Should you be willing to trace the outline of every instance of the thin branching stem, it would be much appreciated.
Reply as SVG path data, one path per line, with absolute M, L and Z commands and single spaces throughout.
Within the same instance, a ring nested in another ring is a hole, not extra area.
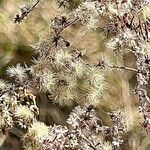
M 138 70 L 136 69 L 124 66 L 118 66 L 112 65 L 108 65 L 108 67 L 116 69 L 128 70 L 129 71 L 138 72 Z
M 23 13 L 22 12 L 20 16 L 18 15 L 16 15 L 15 20 L 14 22 L 17 23 L 18 22 L 19 23 L 33 11 L 40 2 L 40 0 L 36 0 L 38 1 L 29 9 Z

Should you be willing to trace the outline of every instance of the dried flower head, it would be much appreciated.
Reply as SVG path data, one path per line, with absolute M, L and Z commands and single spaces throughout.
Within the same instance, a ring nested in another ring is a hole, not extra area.
M 53 88 L 56 82 L 56 78 L 54 73 L 50 72 L 46 73 L 48 74 L 43 75 L 43 81 L 42 86 L 44 91 L 51 91 Z
M 68 51 L 64 49 L 61 49 L 56 53 L 55 58 L 56 63 L 60 65 L 64 65 L 66 62 L 70 61 L 72 57 L 70 53 Z
M 148 56 L 150 59 L 150 42 L 142 42 L 141 45 L 142 51 L 140 52 L 142 52 Z
M 104 142 L 103 145 L 103 150 L 112 150 L 112 144 L 109 142 Z
M 28 107 L 24 106 L 18 106 L 15 111 L 14 116 L 17 123 L 18 121 L 19 126 L 23 127 L 21 128 L 26 128 L 30 125 L 31 125 L 32 122 L 34 118 L 34 114 L 33 113 Z
M 6 71 L 8 75 L 12 78 L 16 78 L 14 79 L 17 80 L 21 82 L 22 84 L 22 80 L 23 81 L 27 78 L 26 69 L 24 68 L 19 64 L 17 64 L 16 67 L 12 66 L 13 67 L 8 67 Z
M 28 107 L 24 106 L 18 106 L 15 113 L 15 116 L 20 118 L 27 119 L 31 119 L 32 118 L 33 120 L 34 116 L 33 114 Z
M 32 150 L 33 149 L 38 149 L 40 148 L 40 144 L 37 140 L 38 138 L 42 138 L 44 136 L 48 136 L 49 131 L 49 127 L 44 124 L 45 123 L 34 121 L 32 125 L 31 126 L 30 128 L 29 126 L 27 133 L 24 135 L 23 136 L 21 140 L 23 141 L 23 147 L 26 149 Z
M 88 78 L 89 84 L 93 86 L 99 88 L 100 86 L 102 91 L 103 90 L 105 86 L 104 83 L 105 85 L 105 80 L 104 75 L 101 71 L 100 73 L 100 69 L 96 67 L 92 67 L 90 68 L 89 69 L 88 74 Z
M 82 31 L 80 31 L 84 34 L 83 35 L 87 33 L 91 33 L 92 31 L 96 31 L 97 27 L 98 29 L 98 24 L 99 20 L 92 17 L 91 16 L 87 23 L 84 23 L 86 24 L 82 27 Z
M 80 59 L 81 60 L 78 60 L 74 62 L 71 63 L 71 65 L 74 69 L 75 73 L 78 77 L 82 77 L 83 76 L 85 72 L 84 73 L 85 69 L 85 66 L 84 61 Z
M 146 4 L 148 5 L 142 6 L 141 10 L 141 14 L 144 20 L 148 20 L 150 17 L 150 4 Z
M 98 1 L 91 1 L 93 2 L 89 1 L 86 1 L 82 3 L 75 11 L 75 16 L 79 18 L 82 22 L 82 23 L 87 22 L 89 22 L 90 17 L 94 19 L 94 18 L 96 19 L 99 15 L 103 13 L 103 9 L 101 5 Z
M 0 80 L 0 90 L 4 90 L 7 86 L 7 82 L 1 79 Z

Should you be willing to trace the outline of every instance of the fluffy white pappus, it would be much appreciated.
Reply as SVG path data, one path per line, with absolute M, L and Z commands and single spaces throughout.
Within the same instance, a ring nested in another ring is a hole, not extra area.
M 0 80 L 0 90 L 2 90 L 8 87 L 7 84 L 7 82 L 1 79 Z
M 42 122 L 35 121 L 34 123 L 33 121 L 33 123 L 29 129 L 28 128 L 27 134 L 30 134 L 35 136 L 35 138 L 40 138 L 40 137 L 48 135 L 50 128 L 51 127 L 47 126 Z
M 92 105 L 97 106 L 99 104 L 100 104 L 103 92 L 104 92 L 105 87 L 102 83 L 101 87 L 100 85 L 99 88 L 92 88 L 94 87 L 89 88 L 89 90 L 87 92 L 86 102 L 87 102 Z
M 77 80 L 75 75 L 74 74 L 70 74 L 70 72 L 68 73 L 66 73 L 62 71 L 61 71 L 57 73 L 57 79 L 58 79 L 57 83 L 57 87 L 62 87 L 60 88 L 71 90 L 76 89 L 77 84 Z
M 106 45 L 107 50 L 111 50 L 115 52 L 122 52 L 120 53 L 124 54 L 128 52 L 131 51 L 131 48 L 134 44 L 135 46 L 135 41 L 137 38 L 136 34 L 131 31 L 127 29 L 125 31 L 119 34 L 115 37 L 111 38 Z
M 68 105 L 68 106 L 72 105 L 77 96 L 77 88 L 76 90 L 77 85 L 77 81 L 75 76 L 74 75 L 70 75 L 70 73 L 65 73 L 62 71 L 58 73 L 57 74 L 57 83 L 55 85 L 55 89 L 53 90 L 54 94 L 54 103 L 58 103 L 60 105 Z
M 113 148 L 112 149 L 112 144 L 109 142 L 104 142 L 102 148 L 104 150 L 112 150 Z
M 56 91 L 54 102 L 54 103 L 58 103 L 60 106 L 66 106 L 64 105 L 68 106 L 72 106 L 75 100 L 77 95 L 75 90 L 63 89 L 59 91 Z
M 141 7 L 141 10 L 139 14 L 145 21 L 149 19 L 150 19 L 150 3 Z
M 141 42 L 140 44 L 142 51 L 143 54 L 146 54 L 150 59 L 150 42 Z
M 88 21 L 90 17 L 96 18 L 101 14 L 102 14 L 104 10 L 103 11 L 102 7 L 98 1 L 92 1 L 94 2 L 90 1 L 86 1 L 84 2 L 76 9 L 74 13 L 75 13 L 75 17 L 76 15 L 83 23 Z
M 39 77 L 42 77 L 45 73 L 46 75 L 50 67 L 50 61 L 48 60 L 49 59 L 44 56 L 43 56 L 37 59 L 33 58 L 32 63 L 33 61 L 33 65 L 30 67 L 29 71 L 30 69 L 30 73 L 34 76 Z
M 114 3 L 108 3 L 107 7 L 109 12 L 114 15 L 118 15 L 119 14 L 117 8 L 116 8 Z
M 34 115 L 32 111 L 31 113 L 31 111 L 28 107 L 24 106 L 20 106 L 22 105 L 18 106 L 17 105 L 16 111 L 15 109 L 14 115 L 16 119 L 16 120 L 21 127 L 22 128 L 26 128 L 30 125 L 31 125 L 32 122 L 34 118 Z
M 83 26 L 82 31 L 81 31 L 84 36 L 86 33 L 90 33 L 94 31 L 97 31 L 95 30 L 99 27 L 98 26 L 99 19 L 94 18 L 91 16 L 87 23 Z
M 17 106 L 17 107 L 14 114 L 17 118 L 31 119 L 35 118 L 34 117 L 34 115 L 28 107 L 24 106 Z
M 19 64 L 15 65 L 17 66 L 8 67 L 6 71 L 6 72 L 11 78 L 15 78 L 16 81 L 16 79 L 19 80 L 21 82 L 27 78 L 26 69 Z
M 137 37 L 136 33 L 128 29 L 124 29 L 126 30 L 121 34 L 123 35 L 123 39 L 128 42 L 130 43 L 128 44 L 131 44 L 135 42 L 133 41 L 137 39 Z M 121 36 L 121 35 L 120 34 L 120 36 Z
M 55 61 L 56 65 L 59 64 L 57 65 L 62 65 L 62 67 L 65 63 L 66 62 L 71 61 L 72 57 L 70 53 L 66 50 L 65 49 L 61 49 L 57 51 L 55 55 Z
M 37 53 L 41 56 L 43 56 L 43 54 L 44 54 L 48 51 L 50 51 L 51 47 L 51 40 L 49 39 L 45 39 L 41 38 L 39 42 L 31 45 L 31 47 L 35 49 L 36 50 L 35 53 Z
M 24 149 L 33 150 L 33 149 L 35 150 L 40 149 L 40 143 L 36 140 L 39 138 L 41 138 L 45 136 L 48 136 L 50 128 L 50 127 L 45 125 L 43 122 L 39 122 L 35 120 L 32 125 L 28 128 L 27 132 L 25 133 L 21 139 L 23 143 L 23 147 Z
M 112 40 L 108 40 L 110 41 L 106 43 L 106 47 L 108 50 L 112 50 L 113 51 L 117 49 L 118 45 L 118 44 L 122 44 L 119 42 L 121 42 L 119 38 L 115 37 L 115 38 L 110 39 Z
M 77 82 L 76 78 L 72 75 L 71 76 L 67 78 L 68 85 L 68 89 L 71 90 L 75 90 L 77 86 Z
M 78 77 L 82 77 L 84 73 L 85 69 L 85 65 L 83 61 L 81 60 L 77 60 L 79 61 L 72 62 L 71 64 L 75 71 L 75 73 Z
M 97 88 L 101 87 L 101 85 L 105 83 L 105 79 L 104 75 L 100 70 L 99 68 L 95 67 L 91 67 L 90 69 L 89 67 L 88 76 L 88 81 L 90 85 L 92 85 Z
M 49 71 L 49 72 L 44 75 L 43 76 L 43 81 L 42 86 L 44 91 L 51 91 L 53 88 L 56 82 L 56 78 L 55 73 Z

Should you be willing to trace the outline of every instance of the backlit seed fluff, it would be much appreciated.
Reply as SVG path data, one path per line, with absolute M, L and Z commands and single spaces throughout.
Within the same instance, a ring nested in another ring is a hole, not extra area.
M 103 90 L 103 85 L 100 86 L 102 87 L 89 89 L 86 100 L 88 101 L 88 103 L 95 106 L 99 104 L 102 96 Z
M 75 62 L 72 62 L 72 67 L 74 68 L 75 72 L 75 74 L 79 77 L 83 76 L 85 70 L 85 66 L 82 60 L 79 60 Z
M 28 107 L 24 106 L 19 106 L 16 108 L 15 115 L 15 116 L 20 118 L 27 119 L 33 119 L 34 117 L 34 115 Z
M 54 103 L 57 103 L 61 106 L 66 106 L 64 105 L 68 106 L 71 106 L 73 103 L 76 97 L 76 94 L 74 90 L 64 89 L 62 89 L 62 91 L 56 93 L 56 96 L 54 100 Z
M 55 74 L 51 72 L 48 72 L 45 76 L 44 74 L 43 80 L 43 84 L 42 82 L 43 88 L 43 90 L 46 91 L 51 91 L 52 90 L 54 85 L 55 85 L 56 79 Z
M 147 5 L 142 7 L 141 14 L 144 20 L 146 20 L 150 18 L 150 4 Z
M 2 90 L 7 87 L 7 85 L 5 81 L 1 79 L 0 80 L 0 90 Z
M 69 52 L 62 49 L 61 49 L 56 53 L 55 58 L 55 60 L 57 64 L 64 65 L 64 64 L 66 61 L 70 61 L 72 57 L 70 53 L 69 55 Z
M 102 9 L 98 9 L 100 8 L 99 6 L 99 2 L 93 2 L 85 1 L 87 2 L 83 2 L 75 11 L 75 16 L 77 16 L 83 23 L 89 21 L 90 16 L 91 17 L 96 18 L 103 12 Z
M 103 150 L 112 150 L 112 146 L 110 142 L 104 142 L 103 145 Z
M 117 38 L 113 38 L 106 43 L 106 47 L 108 50 L 112 50 L 112 51 L 116 49 L 117 49 L 118 43 L 120 42 L 119 38 L 115 37 Z
M 142 49 L 142 53 L 146 54 L 146 56 L 147 54 L 150 59 L 150 42 L 143 42 L 145 43 L 141 43 Z
M 97 31 L 95 30 L 97 29 L 99 20 L 92 17 L 90 17 L 90 18 L 83 28 L 82 27 L 82 31 L 83 35 L 87 33 L 89 33 L 93 31 Z
M 93 67 L 89 69 L 88 76 L 88 80 L 90 84 L 98 88 L 100 85 L 100 88 L 103 83 L 104 85 L 105 80 L 104 76 L 102 72 L 100 72 L 99 68 Z
M 39 138 L 45 136 L 47 136 L 49 132 L 49 127 L 44 124 L 43 122 L 39 122 L 35 121 L 28 130 L 27 133 L 29 135 L 33 135 L 34 137 L 32 138 Z
M 118 15 L 118 11 L 117 8 L 114 7 L 116 6 L 111 3 L 110 3 L 106 6 L 108 7 L 108 11 L 112 14 Z
M 13 77 L 16 78 L 21 82 L 27 77 L 25 68 L 24 68 L 19 64 L 15 65 L 17 66 L 8 67 L 6 71 L 6 72 L 12 79 Z

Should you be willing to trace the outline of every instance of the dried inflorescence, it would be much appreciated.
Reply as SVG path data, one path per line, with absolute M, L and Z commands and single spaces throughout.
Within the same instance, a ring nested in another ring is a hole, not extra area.
M 15 23 L 19 23 L 23 21 L 30 13 L 31 12 L 35 9 L 35 7 L 43 0 L 37 0 L 36 2 L 32 7 L 28 6 L 24 6 L 20 8 L 20 14 L 17 14 L 15 17 L 14 23 L 15 21 Z
M 69 5 L 70 4 L 68 4 L 70 0 L 57 0 L 57 1 L 59 7 L 57 8 L 64 7 L 65 9 L 65 7 Z
M 108 149 L 110 150 L 115 149 L 119 149 L 123 141 L 120 138 L 122 133 L 127 131 L 125 131 L 125 129 L 126 123 L 124 119 L 124 116 L 120 113 L 122 112 L 112 112 L 110 115 L 112 119 L 113 123 L 115 120 L 115 126 L 111 127 L 105 126 L 102 125 L 102 121 L 97 118 L 94 108 L 91 104 L 88 106 L 81 107 L 79 106 L 75 107 L 74 109 L 67 120 L 68 126 L 64 126 L 58 125 L 50 126 L 49 128 L 40 123 L 37 124 L 39 125 L 32 125 L 24 136 L 23 138 L 24 146 L 25 149 L 31 149 L 33 143 L 35 149 L 40 149 L 44 150 L 53 149 L 88 149 L 95 150 Z M 104 140 L 106 136 L 112 136 L 112 141 L 107 141 L 107 142 Z
M 146 88 L 146 85 L 150 84 L 149 83 L 149 78 L 150 74 L 149 73 L 150 66 L 149 59 L 150 61 L 149 54 L 149 38 L 150 40 L 149 32 L 150 22 L 149 24 L 150 15 L 149 17 L 150 3 L 147 1 L 122 1 L 114 3 L 115 4 L 110 7 L 114 7 L 110 9 L 107 9 L 111 12 L 110 23 L 114 25 L 115 27 L 115 36 L 112 37 L 110 41 L 106 44 L 107 49 L 109 49 L 120 54 L 120 51 L 123 55 L 126 53 L 132 53 L 136 56 L 136 61 L 137 69 L 133 68 L 117 66 L 113 65 L 106 64 L 105 62 L 101 63 L 100 62 L 98 66 L 102 68 L 110 67 L 113 68 L 123 69 L 137 72 L 137 86 L 135 91 L 137 95 L 139 100 L 140 105 L 139 103 L 140 112 L 143 113 L 143 117 L 144 121 L 141 124 L 143 127 L 149 130 L 150 126 L 149 117 L 150 119 L 149 109 L 150 103 Z M 112 33 L 114 33 L 113 30 Z M 110 30 L 109 33 L 110 35 Z

